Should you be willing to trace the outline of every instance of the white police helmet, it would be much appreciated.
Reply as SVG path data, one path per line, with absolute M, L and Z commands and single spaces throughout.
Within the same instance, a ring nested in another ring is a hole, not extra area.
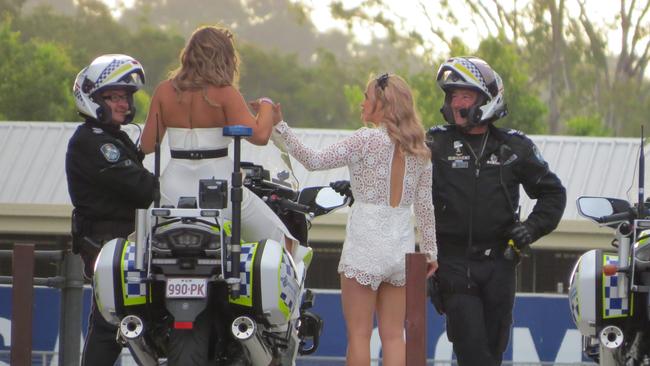
M 107 54 L 97 58 L 89 65 L 80 71 L 75 80 L 73 88 L 73 93 L 78 111 L 82 116 L 95 119 L 102 123 L 111 123 L 111 110 L 98 95 L 106 89 L 123 89 L 129 92 L 128 100 L 130 112 L 124 122 L 126 124 L 132 121 L 135 114 L 135 108 L 132 95 L 144 85 L 145 79 L 144 69 L 140 63 L 130 56 L 119 54 Z
M 455 123 L 450 104 L 451 90 L 458 88 L 472 89 L 480 93 L 476 104 L 466 111 L 468 122 L 475 125 L 490 123 L 507 115 L 507 109 L 504 98 L 504 87 L 501 77 L 482 59 L 475 57 L 453 57 L 444 62 L 439 68 L 437 74 L 437 83 L 445 93 L 445 100 L 441 112 L 448 123 Z

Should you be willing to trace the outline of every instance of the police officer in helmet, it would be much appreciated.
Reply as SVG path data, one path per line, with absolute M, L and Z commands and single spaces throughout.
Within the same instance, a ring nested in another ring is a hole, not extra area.
M 111 54 L 98 57 L 77 75 L 73 88 L 73 93 L 79 114 L 85 118 L 85 122 L 79 126 L 69 141 L 66 157 L 66 172 L 70 197 L 74 207 L 72 221 L 73 252 L 80 254 L 84 264 L 84 276 L 91 280 L 97 254 L 105 242 L 118 237 L 125 238 L 134 230 L 135 212 L 136 208 L 147 208 L 152 201 L 154 182 L 154 176 L 144 168 L 142 161 L 144 157 L 129 137 L 120 127 L 131 122 L 135 115 L 133 96 L 144 84 L 144 70 L 138 61 L 127 55 Z M 82 365 L 113 365 L 122 348 L 115 340 L 117 329 L 102 318 L 93 298 L 93 302 L 82 360 Z
M 500 365 L 509 340 L 516 284 L 516 269 L 518 254 L 539 238 L 551 232 L 558 224 L 566 204 L 566 192 L 558 177 L 551 171 L 532 141 L 519 131 L 494 127 L 493 122 L 507 115 L 502 78 L 484 61 L 475 57 L 453 57 L 442 63 L 437 74 L 437 82 L 446 95 L 441 111 L 448 124 L 430 129 L 427 134 L 432 155 L 433 173 L 433 201 L 435 209 L 439 268 L 430 284 L 430 296 L 438 311 L 446 315 L 447 332 L 460 366 L 489 366 Z M 519 221 L 518 212 L 520 184 L 530 198 L 537 200 L 532 212 L 524 221 Z

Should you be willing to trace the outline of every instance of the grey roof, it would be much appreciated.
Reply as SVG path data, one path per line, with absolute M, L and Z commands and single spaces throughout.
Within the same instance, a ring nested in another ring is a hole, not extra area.
M 45 122 L 0 122 L 0 203 L 26 204 L 69 204 L 64 164 L 67 141 L 79 123 Z M 529 136 L 537 145 L 545 159 L 567 188 L 568 202 L 563 219 L 578 219 L 574 202 L 579 195 L 598 195 L 636 200 L 639 139 L 553 136 Z M 293 160 L 294 174 L 303 187 L 327 184 L 331 181 L 349 178 L 347 168 L 316 172 L 309 172 Z M 350 130 L 296 129 L 303 142 L 316 149 L 326 146 L 351 134 Z M 262 148 L 244 142 L 241 159 L 268 164 L 278 155 L 276 148 L 272 143 Z M 522 211 L 524 216 L 531 210 L 533 202 L 522 192 Z M 162 143 L 161 163 L 163 167 L 170 158 L 165 138 Z M 130 124 L 125 129 L 133 139 L 138 136 L 138 129 Z M 150 154 L 144 162 L 147 167 L 153 169 L 153 158 Z M 650 173 L 644 174 L 647 181 Z

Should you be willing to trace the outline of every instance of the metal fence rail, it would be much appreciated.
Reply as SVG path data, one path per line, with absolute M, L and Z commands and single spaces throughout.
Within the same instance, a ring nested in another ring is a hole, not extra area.
M 2 357 L 7 352 L 9 356 L 7 364 L 28 364 L 31 355 L 31 365 L 59 365 L 74 366 L 79 365 L 80 353 L 79 347 L 81 334 L 82 293 L 84 283 L 81 260 L 78 255 L 73 255 L 67 250 L 67 246 L 62 245 L 63 250 L 35 250 L 35 244 L 15 244 L 12 250 L 0 250 L 0 257 L 12 257 L 12 276 L 0 276 L 0 284 L 12 284 L 12 320 L 11 325 L 12 337 L 11 344 L 14 351 L 0 351 L 0 362 L 4 362 Z M 59 334 L 60 343 L 58 353 L 33 351 L 31 347 L 32 329 L 32 306 L 17 306 L 17 304 L 33 304 L 33 286 L 40 285 L 56 288 L 61 291 L 61 302 Z M 44 278 L 34 277 L 34 262 L 36 258 L 48 258 L 61 263 L 60 272 L 57 276 Z M 53 361 L 47 357 L 54 357 L 55 354 L 57 358 Z

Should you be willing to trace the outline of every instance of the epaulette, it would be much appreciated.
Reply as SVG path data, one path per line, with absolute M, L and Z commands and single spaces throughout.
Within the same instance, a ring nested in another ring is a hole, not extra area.
M 446 125 L 439 125 L 432 127 L 428 130 L 427 134 L 432 134 L 440 132 L 444 132 L 449 130 L 449 127 Z
M 522 137 L 526 137 L 525 133 L 519 130 L 513 129 L 509 129 L 505 132 L 509 135 Z

